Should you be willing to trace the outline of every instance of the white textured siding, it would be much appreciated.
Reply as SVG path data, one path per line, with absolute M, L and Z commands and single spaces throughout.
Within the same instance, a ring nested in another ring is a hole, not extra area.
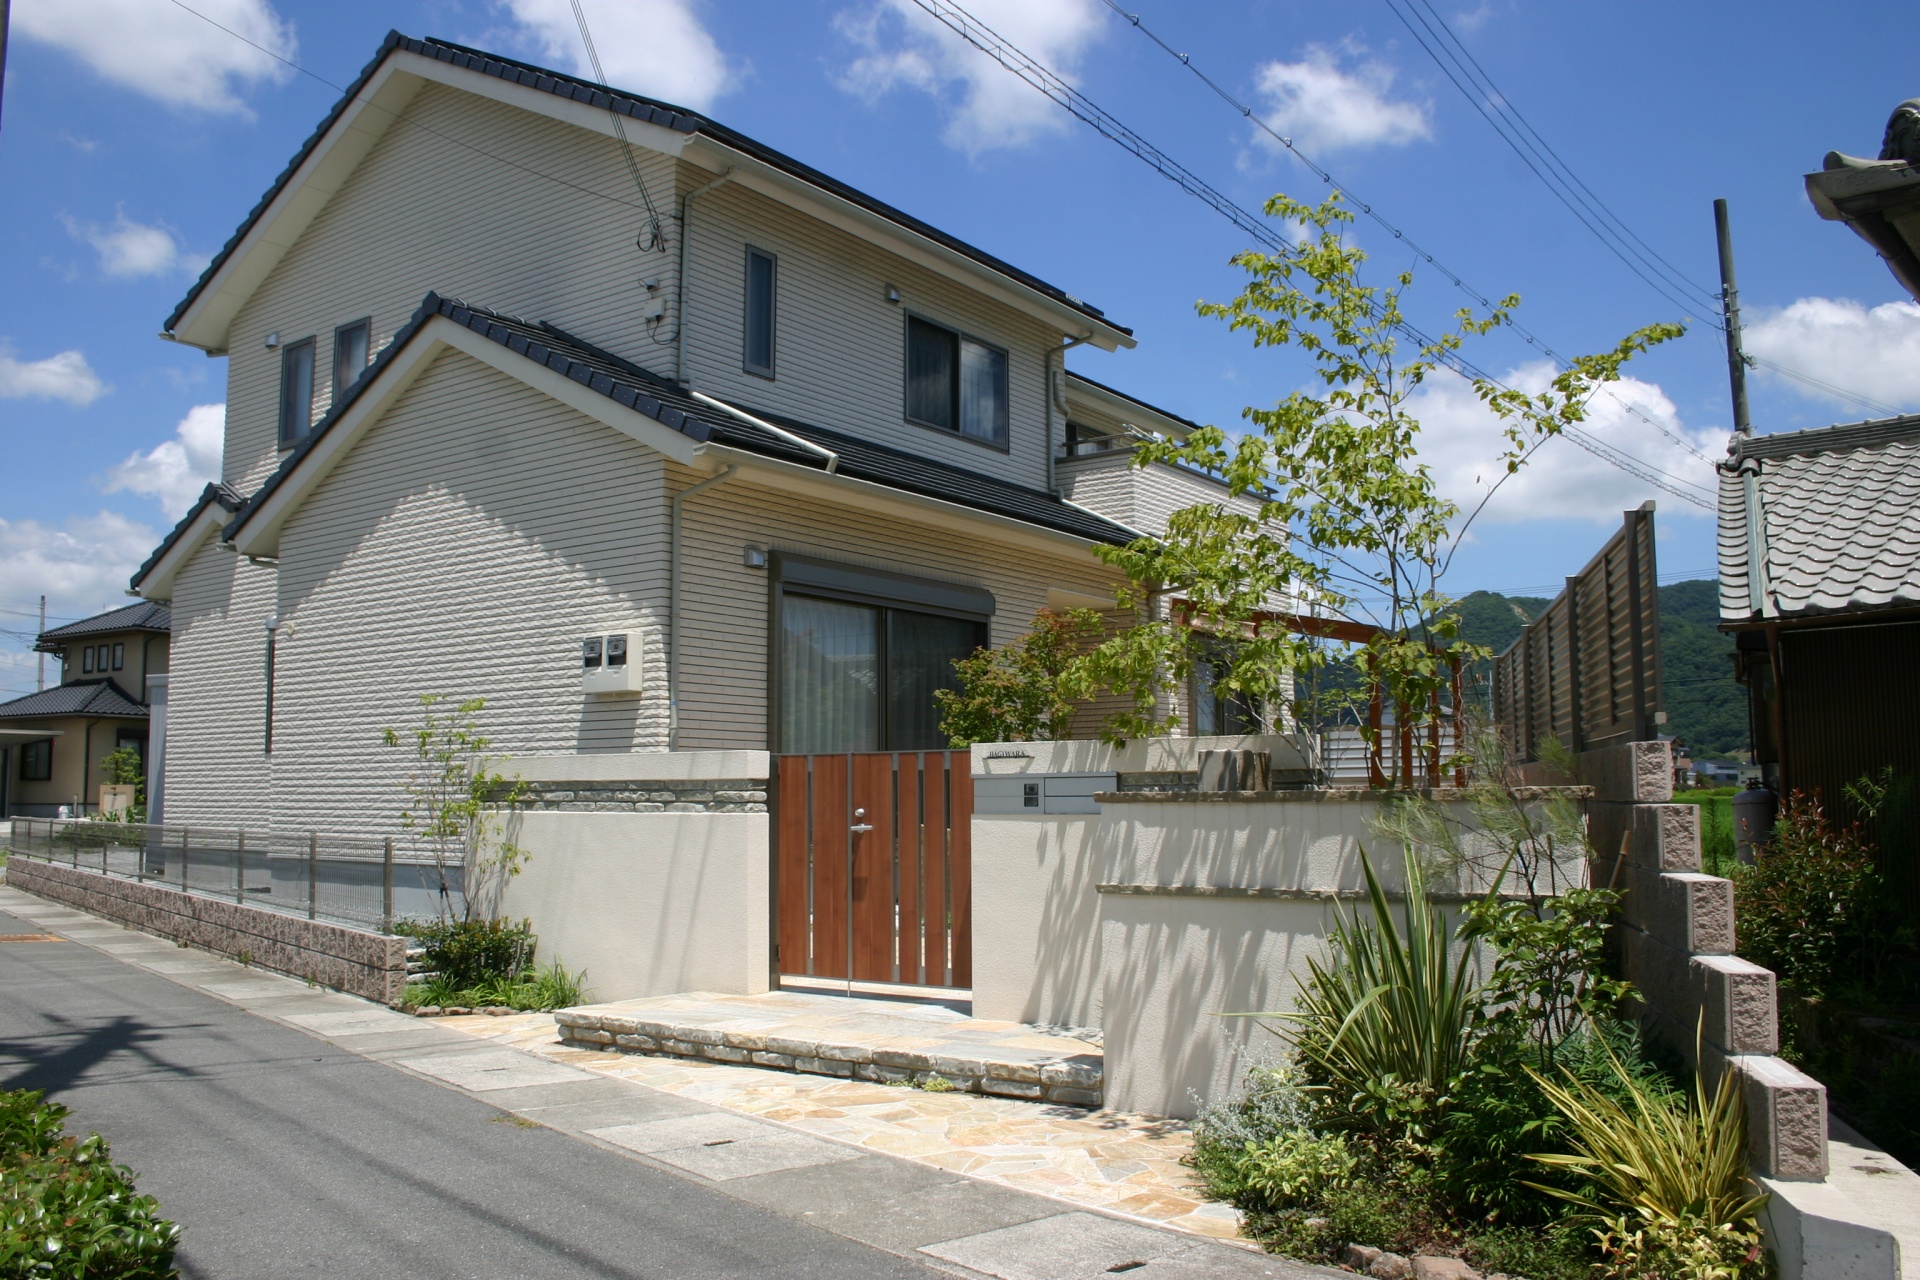
M 689 501 L 684 508 L 681 727 L 680 748 L 767 749 L 768 697 L 769 584 L 767 571 L 744 567 L 742 549 L 750 544 L 891 571 L 985 587 L 996 596 L 991 642 L 1000 645 L 1028 631 L 1050 588 L 1111 597 L 1115 577 L 1090 554 L 1065 548 L 1056 556 L 941 525 L 934 516 L 924 523 L 811 499 L 736 478 Z M 696 477 L 672 465 L 669 483 L 678 490 Z
M 923 456 L 1036 488 L 1045 487 L 1043 352 L 1060 346 L 1059 330 L 917 265 L 734 184 L 696 198 L 690 218 L 688 374 L 695 385 L 714 395 L 878 441 Z M 905 325 L 909 312 L 1001 347 L 1008 352 L 1010 395 L 1009 453 L 905 421 Z M 778 256 L 775 378 L 769 379 L 743 371 L 744 263 L 748 243 Z M 882 291 L 889 283 L 901 290 L 902 303 L 888 303 Z
M 172 825 L 256 828 L 267 824 L 271 796 L 270 771 L 264 748 L 266 620 L 274 611 L 274 569 L 252 564 L 208 539 L 179 572 L 173 595 L 165 776 L 165 818 Z
M 323 413 L 329 401 L 334 326 L 371 315 L 376 351 L 409 317 L 429 290 L 536 320 L 547 320 L 670 376 L 673 347 L 655 344 L 641 315 L 648 278 L 672 289 L 675 255 L 635 249 L 644 213 L 614 140 L 451 88 L 428 84 L 418 94 L 238 313 L 231 334 L 225 481 L 249 493 L 277 463 L 277 404 L 280 352 L 263 349 L 264 334 L 277 331 L 284 342 L 316 336 L 315 414 Z M 643 173 L 671 240 L 675 161 L 636 147 Z M 514 165 L 602 194 L 599 199 Z M 655 327 L 671 338 L 671 318 Z
M 666 713 L 663 639 L 658 626 L 666 598 L 663 459 L 645 447 L 463 354 L 441 353 L 289 520 L 282 538 L 278 609 L 292 632 L 280 642 L 276 702 L 274 822 L 278 827 L 371 832 L 395 828 L 410 755 L 379 744 L 383 726 L 404 731 L 419 720 L 419 694 L 488 699 L 480 724 L 499 755 L 663 750 Z M 579 689 L 580 638 L 628 621 L 645 624 L 645 694 L 588 698 Z
M 1145 533 L 1163 534 L 1172 513 L 1201 503 L 1220 504 L 1249 515 L 1257 514 L 1259 503 L 1250 497 L 1231 497 L 1223 484 L 1192 471 L 1157 464 L 1144 468 L 1133 467 L 1131 449 L 1116 449 L 1060 461 L 1056 474 L 1063 496 L 1108 518 Z

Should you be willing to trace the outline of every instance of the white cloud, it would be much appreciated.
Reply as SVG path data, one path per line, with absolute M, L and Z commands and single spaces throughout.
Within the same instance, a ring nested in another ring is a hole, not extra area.
M 153 528 L 103 510 L 92 516 L 71 517 L 58 527 L 33 520 L 0 520 L 0 606 L 8 610 L 4 624 L 11 629 L 30 630 L 37 624 L 29 615 L 44 592 L 50 621 L 84 617 L 130 603 L 124 592 L 129 578 L 159 540 Z M 25 643 L 0 653 L 0 688 L 25 693 L 33 691 L 36 662 Z M 50 659 L 46 668 L 49 684 L 58 680 L 58 667 Z
M 224 433 L 224 404 L 195 405 L 177 425 L 175 437 L 146 452 L 134 452 L 102 478 L 105 492 L 129 491 L 156 498 L 169 519 L 178 520 L 192 505 L 208 482 L 220 478 Z
M 229 114 L 251 115 L 240 94 L 253 86 L 285 80 L 291 69 L 265 51 L 290 59 L 296 54 L 293 26 L 278 15 L 268 0 L 195 0 L 194 8 L 211 22 L 165 0 L 18 0 L 11 15 L 16 33 L 60 48 L 82 61 L 103 78 L 175 107 Z
M 1266 62 L 1256 71 L 1256 88 L 1270 108 L 1262 118 L 1275 131 L 1299 144 L 1310 155 L 1378 146 L 1402 146 L 1432 137 L 1430 105 L 1390 98 L 1395 72 L 1389 65 L 1366 57 L 1363 48 L 1349 43 L 1337 49 L 1309 44 L 1300 62 Z
M 1903 300 L 1869 308 L 1854 300 L 1806 297 L 1748 324 L 1744 340 L 1748 353 L 1844 389 L 1899 408 L 1920 408 L 1920 307 Z M 1859 410 L 1859 405 L 1796 381 L 1786 380 L 1762 365 L 1759 374 L 1780 380 L 1803 395 Z
M 703 111 L 729 88 L 733 70 L 698 16 L 693 0 L 581 0 L 608 84 Z M 504 0 L 505 7 L 541 56 L 587 78 L 594 74 L 578 29 L 570 0 Z
M 943 135 L 947 144 L 972 155 L 1000 147 L 1018 147 L 1042 135 L 1066 132 L 1073 120 L 1057 105 L 909 0 L 878 0 L 868 10 L 841 12 L 835 26 L 862 51 L 841 75 L 841 86 L 871 101 L 897 88 L 917 89 L 950 103 L 953 112 Z M 982 22 L 1072 84 L 1080 58 L 1102 30 L 1104 11 L 1096 0 L 973 0 L 968 9 Z
M 83 353 L 78 350 L 68 350 L 38 361 L 28 362 L 18 360 L 4 341 L 0 341 L 0 398 L 31 398 L 64 400 L 77 406 L 84 407 L 108 392 L 109 388 L 90 367 Z
M 1652 497 L 1664 514 L 1710 517 L 1711 513 L 1667 493 L 1594 456 L 1569 438 L 1544 443 L 1520 471 L 1501 484 L 1474 527 L 1544 519 L 1583 518 L 1603 523 L 1618 521 L 1622 512 Z M 1725 429 L 1690 430 L 1680 420 L 1675 406 L 1659 386 L 1627 377 L 1594 395 L 1581 430 L 1669 475 L 1705 487 L 1710 500 L 1717 481 L 1710 460 L 1724 456 L 1727 437 Z M 1408 410 L 1422 424 L 1420 458 L 1431 470 L 1440 491 L 1470 513 L 1503 473 L 1497 461 L 1505 446 L 1499 426 L 1464 379 L 1443 372 L 1430 379 L 1413 398 Z M 1506 372 L 1504 382 L 1530 392 L 1544 390 L 1554 373 L 1551 363 L 1537 362 Z M 1658 426 L 1634 416 L 1628 405 Z
M 118 213 L 112 226 L 84 223 L 62 216 L 69 234 L 93 247 L 99 256 L 101 270 L 107 275 L 122 278 L 136 278 L 167 275 L 179 270 L 195 274 L 206 264 L 206 256 L 187 253 L 171 229 L 159 224 L 149 225 L 130 220 L 122 213 Z

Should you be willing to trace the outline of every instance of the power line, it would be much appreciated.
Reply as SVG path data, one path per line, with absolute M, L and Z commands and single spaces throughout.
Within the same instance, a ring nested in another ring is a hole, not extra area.
M 635 157 L 633 147 L 627 136 L 621 114 L 614 110 L 609 95 L 607 112 L 618 139 L 627 168 L 648 213 L 647 229 L 635 245 L 643 252 L 664 247 L 661 220 L 654 206 Z M 607 81 L 580 0 L 572 0 L 572 7 L 580 33 L 597 80 L 603 84 Z
M 1040 62 L 1012 44 L 951 0 L 915 0 L 916 4 L 976 48 L 991 57 L 1072 114 L 1225 217 L 1246 234 L 1283 256 L 1294 257 L 1298 250 L 1267 222 L 1237 204 L 1111 115 Z M 1578 447 L 1681 499 L 1709 509 L 1711 504 L 1680 486 L 1692 484 L 1570 427 L 1565 433 Z M 1456 353 L 1435 353 L 1435 357 L 1454 371 L 1504 388 L 1505 384 Z M 1195 68 L 1184 55 L 1173 54 L 1251 120 L 1252 112 Z M 1418 247 L 1421 256 L 1441 269 L 1457 286 L 1491 307 L 1484 297 Z M 1429 350 L 1437 345 L 1416 327 L 1402 319 L 1393 325 Z M 1409 238 L 1362 201 L 1361 210 L 1405 242 Z M 1111 1 L 1107 2 L 1169 53 L 1174 51 L 1137 20 Z M 1325 182 L 1338 188 L 1331 173 L 1306 161 Z M 1630 413 L 1645 419 L 1634 407 L 1620 400 Z M 1527 340 L 1549 351 L 1536 337 Z M 1299 153 L 1284 137 L 1282 143 Z
M 1107 6 L 1204 83 L 1218 97 L 1279 144 L 1329 186 L 1345 193 L 1360 211 L 1400 241 L 1482 307 L 1491 310 L 1493 305 L 1487 295 L 1469 284 L 1356 193 L 1298 147 L 1292 139 L 1279 133 L 1250 107 L 1201 70 L 1187 54 L 1178 52 L 1134 14 L 1121 7 L 1117 0 L 1104 0 Z M 1607 395 L 1630 414 L 1706 463 L 1714 462 L 1690 442 L 1664 426 L 1608 388 L 1603 388 Z M 1523 325 L 1508 316 L 1505 324 L 1564 369 L 1571 363 Z

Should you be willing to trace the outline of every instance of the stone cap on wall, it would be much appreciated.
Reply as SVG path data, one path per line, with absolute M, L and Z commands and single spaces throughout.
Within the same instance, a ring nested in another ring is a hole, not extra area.
M 1144 772 L 1193 772 L 1199 768 L 1201 752 L 1230 750 L 1268 753 L 1276 770 L 1303 770 L 1311 767 L 1304 739 L 1300 735 L 1280 734 L 1139 739 L 1117 746 L 1096 740 L 994 743 L 981 743 L 972 745 L 972 772 L 977 776 L 1032 774 Z
M 498 765 L 502 773 L 530 783 L 553 782 L 689 781 L 720 779 L 767 779 L 771 773 L 771 753 L 763 751 L 720 750 L 697 750 L 669 752 L 589 753 L 509 757 Z

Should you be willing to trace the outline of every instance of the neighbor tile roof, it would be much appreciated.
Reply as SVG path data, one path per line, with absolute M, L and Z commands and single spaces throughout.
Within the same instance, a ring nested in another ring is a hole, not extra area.
M 222 535 L 230 540 L 302 462 L 421 328 L 435 317 L 445 318 L 697 441 L 721 444 L 816 468 L 825 467 L 820 457 L 693 400 L 681 386 L 547 323 L 529 321 L 430 293 L 409 321 L 241 509 Z M 1049 494 L 744 405 L 739 408 L 840 454 L 837 473 L 1059 531 L 1098 542 L 1126 543 L 1135 536 L 1131 531 Z
M 170 609 L 166 604 L 139 602 L 39 633 L 38 646 L 57 647 L 60 642 L 112 632 L 137 631 L 170 632 Z
M 1920 414 L 1810 430 L 1734 439 L 1720 472 L 1719 545 L 1721 616 L 1728 621 L 1754 618 L 1749 596 L 1748 529 L 1742 473 L 1750 470 L 1757 478 L 1766 586 L 1772 614 L 1786 618 L 1920 604 Z
M 0 719 L 82 716 L 134 718 L 147 718 L 150 712 L 146 706 L 129 698 L 110 682 L 96 680 L 64 684 L 0 704 Z
M 1133 332 L 1113 322 L 1098 308 L 982 250 L 807 165 L 690 110 L 530 64 L 437 39 L 416 39 L 391 30 L 374 56 L 213 259 L 161 327 L 170 332 L 351 103 L 356 100 L 385 58 L 398 49 L 681 132 L 706 136 L 937 243 L 1120 332 Z

